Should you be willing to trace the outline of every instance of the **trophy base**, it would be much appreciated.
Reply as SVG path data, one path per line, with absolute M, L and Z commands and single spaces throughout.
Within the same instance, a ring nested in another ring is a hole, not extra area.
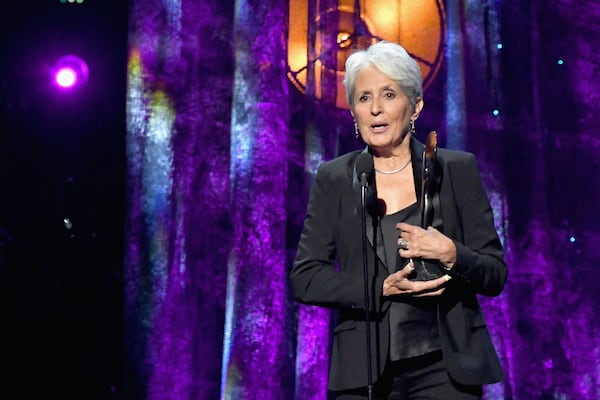
M 413 265 L 415 269 L 411 275 L 409 276 L 409 280 L 416 281 L 426 281 L 436 279 L 446 274 L 438 264 L 434 262 L 429 262 L 425 260 L 418 259 L 413 261 Z

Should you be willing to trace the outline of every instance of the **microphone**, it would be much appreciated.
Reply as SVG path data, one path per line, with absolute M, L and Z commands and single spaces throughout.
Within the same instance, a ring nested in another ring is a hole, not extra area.
M 366 152 L 363 152 L 358 155 L 355 165 L 356 172 L 360 182 L 361 188 L 361 214 L 362 236 L 363 270 L 365 321 L 365 333 L 367 356 L 367 382 L 368 400 L 372 399 L 373 382 L 372 377 L 372 364 L 370 326 L 370 305 L 369 280 L 367 251 L 366 214 L 366 201 L 368 184 L 373 181 L 374 169 L 374 163 L 372 155 Z
M 374 169 L 374 164 L 372 155 L 366 152 L 363 152 L 358 155 L 355 165 L 356 170 L 361 186 L 365 187 L 368 186 L 368 182 L 372 180 Z

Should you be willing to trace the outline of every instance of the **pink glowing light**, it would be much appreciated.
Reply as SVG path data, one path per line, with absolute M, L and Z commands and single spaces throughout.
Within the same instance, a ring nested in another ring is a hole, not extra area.
M 65 67 L 58 70 L 55 76 L 55 81 L 60 87 L 67 88 L 74 86 L 77 82 L 77 73 L 71 67 Z
M 89 74 L 89 70 L 87 64 L 80 57 L 73 55 L 67 55 L 58 59 L 53 70 L 53 80 L 58 87 L 66 89 L 70 89 L 83 84 L 87 81 Z

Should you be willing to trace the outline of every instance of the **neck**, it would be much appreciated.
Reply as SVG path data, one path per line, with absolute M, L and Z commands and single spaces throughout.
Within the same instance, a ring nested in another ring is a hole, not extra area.
M 377 155 L 376 153 L 374 156 L 374 162 L 375 166 L 384 169 L 393 169 L 405 164 L 407 160 L 410 160 L 411 156 L 410 149 L 404 149 L 396 154 L 391 154 L 387 155 L 383 154 Z
M 401 138 L 399 142 L 394 143 L 384 147 L 371 147 L 372 154 L 377 158 L 379 158 L 388 162 L 394 162 L 397 160 L 403 161 L 408 155 L 409 157 L 411 152 L 410 143 L 410 133 Z
M 411 161 L 410 155 L 407 160 L 398 168 L 392 169 L 380 169 L 376 167 L 374 168 L 376 172 L 389 175 L 390 174 L 394 174 L 398 173 L 402 171 L 409 166 L 409 165 Z

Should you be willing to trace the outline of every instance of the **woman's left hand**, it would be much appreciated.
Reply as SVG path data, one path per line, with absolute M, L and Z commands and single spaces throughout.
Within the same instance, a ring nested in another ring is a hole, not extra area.
M 420 258 L 440 261 L 448 268 L 452 268 L 456 260 L 456 247 L 453 241 L 435 228 L 430 226 L 426 229 L 405 223 L 398 223 L 396 226 L 399 232 L 398 244 L 400 256 L 407 259 L 414 258 Z

